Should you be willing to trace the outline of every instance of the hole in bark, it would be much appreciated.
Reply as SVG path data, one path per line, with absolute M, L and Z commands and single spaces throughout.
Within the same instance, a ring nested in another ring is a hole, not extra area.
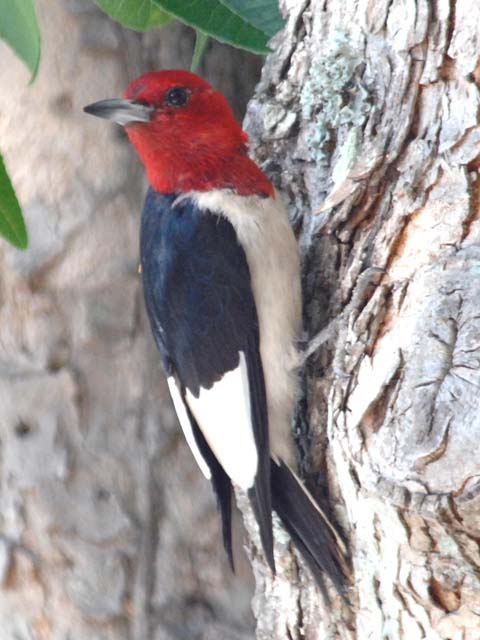
M 389 408 L 392 407 L 395 401 L 400 380 L 400 373 L 395 373 L 389 382 L 385 387 L 383 392 L 372 404 L 366 413 L 362 421 L 362 430 L 365 435 L 375 434 L 384 422 Z
M 19 420 L 15 426 L 15 431 L 16 435 L 20 438 L 24 438 L 30 435 L 32 431 L 33 430 L 31 425 L 22 420 Z
M 459 609 L 461 599 L 458 590 L 448 590 L 437 580 L 435 578 L 431 578 L 429 588 L 429 594 L 435 604 L 446 612 L 450 613 Z

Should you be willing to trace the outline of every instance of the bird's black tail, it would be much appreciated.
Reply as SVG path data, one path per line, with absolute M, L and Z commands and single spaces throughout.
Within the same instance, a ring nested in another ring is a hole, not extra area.
M 322 592 L 326 595 L 324 580 L 324 574 L 328 575 L 338 592 L 345 598 L 345 576 L 343 566 L 344 544 L 325 515 L 289 467 L 282 462 L 278 464 L 272 460 L 271 465 L 271 480 L 272 506 L 278 515 L 287 531 L 312 572 Z

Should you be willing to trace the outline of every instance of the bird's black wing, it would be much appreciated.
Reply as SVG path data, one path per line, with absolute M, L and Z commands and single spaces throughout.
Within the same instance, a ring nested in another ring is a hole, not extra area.
M 234 228 L 226 218 L 200 210 L 190 198 L 176 199 L 175 194 L 161 194 L 149 189 L 142 218 L 141 255 L 145 299 L 152 330 L 168 375 L 174 379 L 186 410 L 182 411 L 177 397 L 176 407 L 181 423 L 187 414 L 196 447 L 191 448 L 198 459 L 198 453 L 208 467 L 220 503 L 227 549 L 231 555 L 230 526 L 230 482 L 227 489 L 226 475 L 247 490 L 259 524 L 263 547 L 270 565 L 274 570 L 271 511 L 270 467 L 266 394 L 259 348 L 258 320 L 245 253 L 238 241 Z

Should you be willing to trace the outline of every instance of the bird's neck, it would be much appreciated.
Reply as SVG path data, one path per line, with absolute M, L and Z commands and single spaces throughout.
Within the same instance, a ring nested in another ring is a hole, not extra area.
M 232 148 L 207 145 L 201 148 L 197 145 L 191 148 L 179 144 L 175 147 L 138 144 L 134 136 L 129 136 L 146 168 L 148 180 L 155 191 L 162 193 L 185 193 L 193 191 L 209 191 L 215 189 L 230 189 L 239 195 L 253 195 L 272 196 L 274 192 L 273 186 L 268 178 L 253 160 L 248 157 L 245 148 Z

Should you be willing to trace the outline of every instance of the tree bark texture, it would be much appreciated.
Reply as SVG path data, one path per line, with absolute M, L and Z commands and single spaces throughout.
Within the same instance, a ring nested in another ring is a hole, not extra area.
M 479 530 L 480 442 L 480 317 L 477 305 L 480 298 L 480 129 L 478 125 L 480 65 L 480 4 L 448 0 L 285 0 L 283 7 L 289 21 L 264 69 L 262 79 L 248 110 L 247 125 L 258 158 L 289 202 L 302 253 L 305 327 L 310 338 L 327 327 L 304 371 L 304 388 L 295 430 L 304 473 L 321 500 L 327 493 L 350 550 L 352 565 L 349 608 L 335 599 L 326 607 L 300 559 L 292 555 L 289 543 L 278 534 L 279 574 L 273 581 L 252 546 L 251 552 L 257 580 L 255 611 L 258 620 L 257 637 L 263 640 L 378 639 L 478 640 L 480 636 Z
M 254 634 L 250 603 L 253 583 L 247 559 L 237 561 L 237 577 L 232 576 L 222 550 L 215 504 L 210 487 L 198 471 L 174 418 L 156 350 L 146 322 L 137 267 L 140 213 L 145 187 L 143 171 L 120 128 L 86 117 L 81 108 L 94 100 L 121 95 L 129 81 L 144 71 L 156 68 L 188 67 L 193 47 L 193 32 L 174 24 L 144 36 L 122 29 L 87 0 L 39 0 L 36 4 L 41 22 L 43 53 L 39 75 L 30 87 L 27 70 L 6 46 L 1 46 L 0 85 L 0 147 L 26 213 L 31 247 L 24 254 L 0 243 L 0 640 L 246 640 Z M 224 46 L 211 45 L 201 70 L 230 96 L 240 117 L 258 76 L 260 60 Z

